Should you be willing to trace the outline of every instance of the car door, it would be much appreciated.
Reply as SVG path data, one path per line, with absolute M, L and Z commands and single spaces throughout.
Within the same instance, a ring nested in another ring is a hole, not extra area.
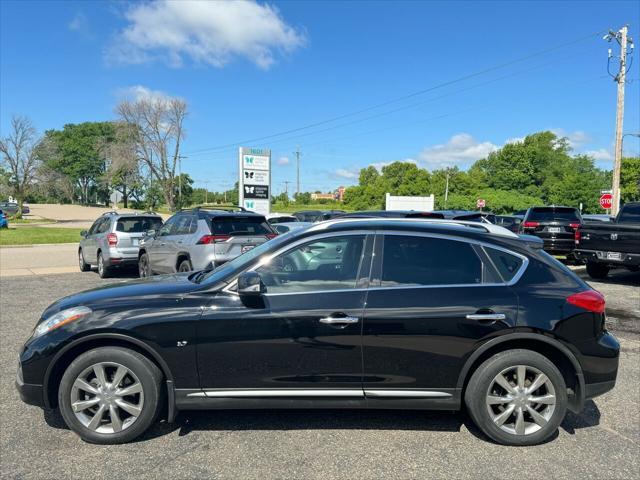
M 102 226 L 105 222 L 109 222 L 107 218 L 101 217 L 96 220 L 91 227 L 87 233 L 87 236 L 82 240 L 82 244 L 83 254 L 86 262 L 90 264 L 97 264 L 97 236 Z
M 480 341 L 515 325 L 517 312 L 517 298 L 508 285 L 527 262 L 524 257 L 498 250 L 499 261 L 505 264 L 505 279 L 499 275 L 498 268 L 480 245 L 462 238 L 414 233 L 389 232 L 376 237 L 375 259 L 364 319 L 363 334 L 364 389 L 369 406 L 397 406 L 439 408 L 455 407 L 459 403 L 458 377 L 465 362 Z
M 152 271 L 158 273 L 168 273 L 173 270 L 169 270 L 170 261 L 168 257 L 169 257 L 170 248 L 167 241 L 170 238 L 175 227 L 178 215 L 174 215 L 167 220 L 157 233 L 153 239 L 147 246 L 147 253 Z
M 202 387 L 206 395 L 218 398 L 240 397 L 251 400 L 262 399 L 267 396 L 273 401 L 290 401 L 294 397 L 312 402 L 337 400 L 359 405 L 364 402 L 361 383 L 362 375 L 361 324 L 371 260 L 372 236 L 358 233 L 320 236 L 300 241 L 274 256 L 270 261 L 254 269 L 260 274 L 266 290 L 257 303 L 246 302 L 232 291 L 223 291 L 203 313 L 198 329 L 198 365 Z M 339 245 L 342 249 L 342 261 L 324 264 L 311 261 L 308 253 L 317 249 L 335 248 Z M 239 388 L 241 393 L 232 393 Z

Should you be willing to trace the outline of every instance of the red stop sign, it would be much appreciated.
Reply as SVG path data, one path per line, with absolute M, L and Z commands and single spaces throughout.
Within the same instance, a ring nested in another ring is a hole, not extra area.
M 600 205 L 603 209 L 608 209 L 612 208 L 612 194 L 608 193 L 603 193 L 600 197 L 599 201 Z
M 484 208 L 486 205 L 486 201 L 483 199 L 478 199 L 476 203 L 477 208 Z

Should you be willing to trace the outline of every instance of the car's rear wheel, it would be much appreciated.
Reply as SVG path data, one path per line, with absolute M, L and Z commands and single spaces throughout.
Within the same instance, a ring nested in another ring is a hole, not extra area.
M 107 278 L 110 276 L 111 270 L 105 263 L 104 256 L 103 258 L 102 252 L 99 252 L 97 258 L 97 268 L 100 278 Z
M 90 270 L 90 264 L 86 263 L 84 257 L 83 250 L 79 249 L 78 253 L 79 267 L 81 272 L 85 272 Z
M 182 273 L 185 272 L 189 272 L 193 270 L 191 263 L 188 259 L 184 259 L 186 260 L 181 261 L 178 268 L 178 272 Z
M 562 375 L 551 361 L 537 352 L 521 349 L 515 349 L 498 353 L 481 364 L 473 374 L 467 386 L 465 400 L 469 412 L 474 422 L 488 437 L 501 444 L 522 446 L 538 444 L 548 439 L 554 434 L 565 415 L 567 404 L 566 386 Z
M 158 367 L 145 357 L 137 352 L 119 347 L 103 347 L 86 352 L 77 358 L 69 365 L 62 378 L 58 394 L 60 410 L 66 424 L 84 440 L 91 443 L 106 444 L 115 444 L 128 442 L 140 435 L 155 421 L 159 408 L 162 375 Z
M 144 278 L 152 276 L 152 272 L 150 267 L 149 260 L 147 253 L 142 253 L 139 258 L 138 265 L 139 278 Z
M 592 262 L 588 262 L 586 266 L 586 270 L 589 276 L 594 279 L 602 279 L 606 278 L 609 272 L 610 267 L 605 264 Z

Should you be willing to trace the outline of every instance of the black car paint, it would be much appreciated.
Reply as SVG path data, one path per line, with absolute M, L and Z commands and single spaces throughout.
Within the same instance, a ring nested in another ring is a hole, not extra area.
M 459 228 L 427 222 L 363 221 L 340 221 L 321 230 L 312 228 L 273 241 L 273 247 L 265 247 L 265 256 L 290 243 L 322 233 L 368 231 L 371 239 L 377 231 L 399 231 L 453 235 L 465 240 L 486 242 L 526 256 L 530 261 L 522 277 L 513 286 L 495 285 L 377 289 L 373 283 L 376 279 L 376 258 L 372 256 L 373 242 L 368 242 L 363 262 L 371 262 L 371 276 L 365 267 L 362 288 L 318 294 L 266 295 L 254 304 L 223 288 L 243 269 L 223 268 L 200 283 L 193 283 L 193 275 L 171 275 L 107 286 L 61 299 L 46 310 L 42 318 L 74 305 L 89 305 L 93 314 L 27 342 L 21 353 L 18 387 L 25 402 L 47 407 L 55 406 L 55 372 L 67 353 L 101 338 L 107 342 L 113 339 L 136 346 L 158 361 L 167 379 L 170 401 L 175 392 L 175 406 L 181 409 L 199 408 L 344 407 L 458 409 L 467 375 L 484 350 L 504 342 L 526 342 L 549 345 L 574 367 L 571 406 L 579 411 L 585 399 L 612 388 L 617 373 L 619 344 L 604 328 L 604 315 L 587 312 L 566 302 L 567 296 L 590 287 L 549 255 L 516 238 L 489 235 L 478 228 Z M 378 399 L 369 397 L 349 398 L 212 399 L 189 395 L 210 388 L 362 388 L 435 389 L 452 394 L 446 399 Z M 464 316 L 486 308 L 506 313 L 505 321 L 488 324 L 470 322 Z M 319 317 L 344 314 L 362 317 L 362 322 L 342 328 L 318 324 Z
M 542 239 L 544 244 L 544 250 L 553 254 L 571 254 L 574 249 L 574 236 L 577 226 L 571 226 L 571 224 L 580 225 L 583 221 L 578 209 L 570 207 L 550 206 L 552 207 L 532 207 L 528 209 L 522 221 L 519 226 L 519 232 L 523 234 L 533 235 Z M 540 215 L 543 213 L 551 213 L 551 217 L 555 211 L 562 213 L 573 213 L 576 220 L 560 219 L 545 220 L 534 218 L 534 215 Z M 534 227 L 527 227 L 525 224 L 531 220 L 539 224 Z M 557 228 L 560 232 L 551 232 L 550 228 Z

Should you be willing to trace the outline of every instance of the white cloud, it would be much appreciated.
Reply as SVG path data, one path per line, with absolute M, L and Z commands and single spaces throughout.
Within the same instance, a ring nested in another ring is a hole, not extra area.
M 196 63 L 222 67 L 237 57 L 244 57 L 263 69 L 267 69 L 275 63 L 278 54 L 291 52 L 303 46 L 307 41 L 304 33 L 286 23 L 275 6 L 248 1 L 198 1 L 188 0 L 178 1 L 160 0 L 155 2 L 136 3 L 124 13 L 128 25 L 118 33 L 107 54 L 107 60 L 114 63 L 143 63 L 161 60 L 174 67 L 182 66 L 186 57 Z
M 525 139 L 525 137 L 512 137 L 514 138 L 510 138 L 505 141 L 505 144 L 514 144 L 523 143 Z
M 172 97 L 165 92 L 158 90 L 153 90 L 147 87 L 140 85 L 129 86 L 118 90 L 118 96 L 133 101 L 145 100 L 162 101 L 166 101 Z
M 592 138 L 588 134 L 583 131 L 577 130 L 578 131 L 568 132 L 561 128 L 551 129 L 551 131 L 560 138 L 567 138 L 569 145 L 572 149 L 577 149 L 591 142 Z
M 419 163 L 415 160 L 411 158 L 407 158 L 402 160 L 384 161 L 375 162 L 369 165 L 374 167 L 380 172 L 382 172 L 383 167 L 387 166 L 396 161 L 399 161 L 405 163 L 410 163 L 417 164 Z
M 609 150 L 602 148 L 595 150 L 589 150 L 582 153 L 593 158 L 597 161 L 609 161 L 614 159 L 612 154 Z
M 290 164 L 290 160 L 288 157 L 284 156 L 278 159 L 276 163 L 277 163 L 278 166 L 285 166 Z
M 339 178 L 351 180 L 358 179 L 359 175 L 359 169 L 351 168 L 353 169 L 338 168 L 333 172 L 333 176 Z
M 482 142 L 476 141 L 473 136 L 467 133 L 462 133 L 452 136 L 446 143 L 424 148 L 418 157 L 419 162 L 429 169 L 440 168 L 456 165 L 460 167 L 465 168 L 475 161 L 484 158 L 493 151 L 497 150 L 500 147 L 488 141 Z
M 68 24 L 68 29 L 72 31 L 81 31 L 86 30 L 88 26 L 88 22 L 86 16 L 82 12 L 78 12 Z

